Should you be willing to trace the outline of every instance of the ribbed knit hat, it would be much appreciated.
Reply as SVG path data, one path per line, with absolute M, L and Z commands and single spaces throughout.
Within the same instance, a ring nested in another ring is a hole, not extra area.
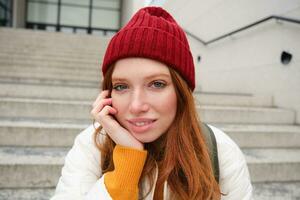
M 102 65 L 102 71 L 104 76 L 109 66 L 120 59 L 130 57 L 143 57 L 153 59 L 162 62 L 176 70 L 184 79 L 188 84 L 192 91 L 195 89 L 195 73 L 193 60 L 188 42 L 185 34 L 182 28 L 180 27 L 169 13 L 160 7 L 144 7 L 138 11 L 122 29 L 114 35 L 107 48 Z

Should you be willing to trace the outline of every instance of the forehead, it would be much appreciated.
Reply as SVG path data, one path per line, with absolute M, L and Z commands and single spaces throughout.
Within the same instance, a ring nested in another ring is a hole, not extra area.
M 156 75 L 166 75 L 170 76 L 170 74 L 169 69 L 167 65 L 161 62 L 154 60 L 146 58 L 126 58 L 124 59 L 119 60 L 115 63 L 114 70 L 112 76 L 112 78 L 127 77 L 134 77 L 139 76 L 137 77 Z

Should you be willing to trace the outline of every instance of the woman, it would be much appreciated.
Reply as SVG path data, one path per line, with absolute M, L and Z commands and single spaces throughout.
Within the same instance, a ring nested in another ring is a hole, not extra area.
M 216 139 L 220 170 L 220 180 L 215 179 L 208 151 L 200 126 L 192 94 L 195 86 L 195 78 L 193 61 L 185 34 L 169 13 L 158 7 L 147 7 L 138 11 L 126 25 L 111 40 L 106 51 L 102 67 L 104 78 L 101 92 L 93 104 L 91 114 L 95 121 L 94 126 L 89 127 L 77 136 L 73 147 L 67 155 L 60 179 L 53 199 L 114 199 L 118 200 L 135 199 L 224 199 L 252 199 L 252 189 L 245 159 L 239 148 L 227 135 L 217 128 L 210 126 Z

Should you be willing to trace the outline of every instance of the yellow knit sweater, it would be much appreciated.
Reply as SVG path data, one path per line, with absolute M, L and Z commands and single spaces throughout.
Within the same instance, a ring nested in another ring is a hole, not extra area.
M 115 168 L 114 171 L 109 172 L 104 175 L 104 182 L 107 189 L 109 193 L 113 200 L 138 200 L 138 185 L 141 174 L 147 157 L 147 151 L 135 149 L 118 145 L 116 145 L 113 152 L 113 160 Z

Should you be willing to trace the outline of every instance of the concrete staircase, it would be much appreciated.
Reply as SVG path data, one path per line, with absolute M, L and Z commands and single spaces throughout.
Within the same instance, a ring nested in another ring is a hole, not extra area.
M 101 59 L 109 39 L 94 36 L 78 35 L 0 28 L 0 35 L 0 178 L 0 199 L 48 199 L 53 194 L 64 161 L 64 157 L 71 146 L 76 135 L 91 123 L 89 112 L 91 108 L 91 104 L 97 95 L 99 88 Z M 195 95 L 201 119 L 222 129 L 237 142 L 246 156 L 254 188 L 255 199 L 261 200 L 272 199 L 300 199 L 300 126 L 294 125 L 295 113 L 291 110 L 277 108 L 272 102 L 272 97 L 247 95 L 196 93 Z

